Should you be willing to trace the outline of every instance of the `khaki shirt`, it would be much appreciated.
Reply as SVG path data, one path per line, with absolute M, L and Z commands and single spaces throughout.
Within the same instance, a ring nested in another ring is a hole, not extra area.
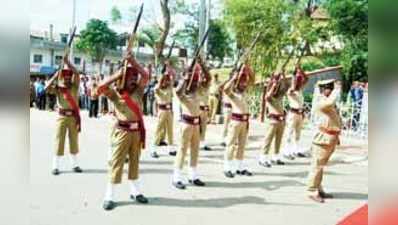
M 341 117 L 340 119 L 339 113 L 336 107 L 336 103 L 338 95 L 338 91 L 335 89 L 329 97 L 323 96 L 323 95 L 319 97 L 319 100 L 316 106 L 316 113 L 318 113 L 321 119 L 320 127 L 335 131 L 340 131 L 342 126 Z M 327 134 L 320 131 L 315 135 L 313 143 L 320 144 L 326 144 L 326 145 L 330 144 L 337 143 L 338 136 Z
M 287 91 L 289 87 L 289 84 L 287 80 L 283 80 L 285 81 L 281 81 L 280 86 L 276 94 L 269 99 L 267 100 L 266 107 L 267 113 L 272 114 L 284 114 L 283 102 L 283 98 Z
M 227 103 L 228 101 L 232 106 L 232 113 L 243 114 L 249 114 L 249 109 L 245 91 L 244 93 L 238 93 L 234 91 L 232 91 L 226 94 Z
M 213 80 L 211 84 L 209 89 L 209 93 L 212 95 L 220 95 L 220 91 L 219 90 L 221 83 L 222 82 L 218 81 Z
M 64 97 L 62 93 L 59 89 L 58 86 L 54 86 L 56 87 L 51 87 L 47 90 L 50 90 L 56 94 L 57 100 L 57 104 L 59 109 L 67 110 L 72 109 L 68 102 Z M 73 83 L 70 89 L 70 92 L 73 98 L 76 102 L 78 105 L 78 99 L 79 83 L 75 83 L 77 82 Z
M 173 91 L 171 86 L 167 88 L 163 89 L 158 86 L 157 86 L 154 91 L 155 95 L 156 102 L 159 104 L 168 104 L 172 102 Z
M 140 119 L 139 118 L 136 114 L 131 111 L 125 102 L 122 98 L 121 94 L 115 90 L 113 89 L 108 88 L 104 93 L 114 105 L 116 119 L 122 121 L 137 121 Z M 140 91 L 135 91 L 134 93 L 130 95 L 130 98 L 138 104 L 141 109 L 142 109 L 142 95 Z
M 180 101 L 181 106 L 182 110 L 182 114 L 184 114 L 195 117 L 199 116 L 200 114 L 199 95 L 198 97 L 197 93 L 193 93 L 195 94 L 188 94 L 190 95 L 185 94 L 179 95 L 181 96 L 176 95 L 178 100 Z
M 199 97 L 200 106 L 206 106 L 208 105 L 209 95 L 209 87 L 206 87 L 200 86 L 197 91 L 198 99 Z
M 303 108 L 304 104 L 304 98 L 302 90 L 300 90 L 296 91 L 288 92 L 287 97 L 290 108 L 299 109 Z

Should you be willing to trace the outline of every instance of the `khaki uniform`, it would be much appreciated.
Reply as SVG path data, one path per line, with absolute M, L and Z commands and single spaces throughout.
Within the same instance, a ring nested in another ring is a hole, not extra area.
M 159 145 L 162 140 L 164 140 L 164 138 L 167 134 L 167 139 L 168 145 L 172 145 L 174 144 L 173 137 L 173 114 L 171 106 L 173 92 L 172 87 L 169 87 L 165 89 L 161 89 L 159 86 L 155 88 L 155 95 L 156 101 L 158 105 L 169 105 L 171 109 L 162 109 L 158 106 L 158 121 L 155 133 L 155 145 Z
M 227 148 L 225 154 L 225 160 L 230 161 L 234 159 L 243 160 L 244 156 L 244 152 L 248 134 L 248 130 L 249 126 L 247 120 L 246 122 L 230 119 L 228 130 L 227 139 Z M 249 117 L 249 113 L 248 106 L 245 93 L 238 93 L 230 90 L 226 90 L 225 92 L 228 100 L 232 106 L 231 114 L 240 114 L 247 115 L 247 119 Z
M 329 97 L 324 96 L 320 96 L 316 107 L 316 111 L 322 118 L 319 131 L 315 135 L 313 139 L 312 146 L 312 160 L 310 170 L 308 177 L 308 191 L 313 192 L 319 191 L 323 191 L 321 186 L 323 175 L 323 171 L 336 147 L 339 142 L 339 138 L 338 134 L 333 133 L 339 133 L 341 129 L 341 119 L 337 110 L 336 105 L 336 101 L 338 92 L 335 88 L 332 93 Z
M 200 136 L 200 125 L 192 125 L 187 123 L 181 122 L 181 146 L 178 152 L 177 151 L 177 156 L 175 160 L 175 168 L 180 171 L 183 169 L 186 155 L 189 147 L 190 150 L 190 168 L 197 168 L 199 150 Z M 182 110 L 182 115 L 187 115 L 193 117 L 199 117 L 200 115 L 199 98 L 197 94 L 187 95 L 183 94 L 177 97 L 180 102 Z
M 69 141 L 69 148 L 71 155 L 75 155 L 79 152 L 78 137 L 78 131 L 75 117 L 71 115 L 69 116 L 59 114 L 59 115 L 56 121 L 56 132 L 55 147 L 57 156 L 64 156 L 64 149 L 66 133 L 68 133 Z M 72 108 L 57 87 L 49 87 L 48 91 L 55 93 L 57 98 L 58 111 L 67 110 L 71 110 Z M 78 102 L 78 98 L 79 82 L 74 82 L 70 88 L 70 92 L 75 101 Z
M 228 129 L 231 119 L 232 112 L 232 108 L 231 107 L 227 107 L 226 104 L 230 104 L 226 98 L 226 97 L 223 98 L 225 99 L 224 102 L 223 110 L 224 118 L 223 135 L 224 142 L 227 136 L 228 130 Z
M 197 89 L 197 94 L 199 101 L 200 107 L 203 109 L 200 109 L 200 141 L 204 141 L 205 139 L 207 127 L 207 125 L 209 121 L 209 108 L 208 104 L 209 100 L 209 87 L 207 87 L 199 86 L 198 91 Z
M 303 95 L 302 90 L 288 92 L 287 97 L 289 104 L 291 110 L 289 112 L 287 118 L 287 137 L 286 141 L 287 145 L 284 150 L 285 155 L 290 155 L 290 154 L 302 152 L 298 145 L 300 140 L 301 135 L 301 131 L 304 123 L 304 99 Z M 297 110 L 298 111 L 302 111 L 301 115 Z
M 112 155 L 110 165 L 109 176 L 112 184 L 117 184 L 121 183 L 124 163 L 127 155 L 129 159 L 128 166 L 128 180 L 137 180 L 139 176 L 139 160 L 141 152 L 141 139 L 139 130 L 135 131 L 130 131 L 118 128 L 117 126 L 113 126 L 111 134 L 111 143 Z M 114 105 L 115 112 L 115 116 L 118 121 L 131 122 L 139 121 L 139 117 L 132 112 L 124 101 L 119 93 L 113 89 L 109 89 L 104 93 Z M 137 91 L 130 96 L 130 97 L 142 107 L 142 91 Z
M 271 153 L 274 159 L 279 157 L 282 139 L 285 126 L 285 114 L 283 106 L 283 98 L 288 89 L 288 82 L 285 80 L 280 82 L 280 86 L 276 94 L 271 99 L 267 100 L 266 107 L 266 114 L 267 116 L 265 122 L 266 129 L 264 145 L 262 149 L 262 161 L 268 160 L 270 158 L 266 159 Z M 271 115 L 279 116 L 280 120 L 271 117 Z M 271 147 L 273 140 L 274 144 L 272 148 Z
M 215 119 L 217 112 L 219 101 L 220 93 L 219 88 L 221 83 L 219 81 L 213 80 L 209 89 L 209 95 L 210 93 L 209 100 L 208 106 L 209 105 L 210 120 L 213 124 L 215 121 Z

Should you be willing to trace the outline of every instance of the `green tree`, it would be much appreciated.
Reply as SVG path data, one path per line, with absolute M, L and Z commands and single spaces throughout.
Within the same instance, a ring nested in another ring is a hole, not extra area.
M 108 50 L 112 49 L 116 49 L 117 41 L 117 34 L 113 30 L 109 28 L 107 22 L 97 19 L 92 19 L 87 22 L 85 29 L 80 32 L 80 37 L 76 45 L 77 49 L 89 54 L 93 61 L 94 62 L 99 64 L 99 72 L 102 73 L 102 66 L 104 58 Z
M 120 11 L 117 6 L 113 6 L 111 10 L 111 19 L 112 23 L 117 23 L 121 21 L 122 20 L 122 16 Z
M 344 70 L 345 80 L 349 83 L 356 80 L 364 81 L 368 81 L 368 4 L 368 0 L 330 0 L 325 3 L 325 5 L 331 17 L 332 21 L 330 26 L 335 32 L 342 39 L 344 46 L 341 59 Z
M 224 57 L 233 55 L 232 54 L 232 49 L 230 44 L 231 42 L 231 38 L 223 21 L 219 20 L 211 20 L 210 23 L 209 27 L 208 48 L 208 55 L 213 59 L 219 60 L 221 66 L 224 59 Z

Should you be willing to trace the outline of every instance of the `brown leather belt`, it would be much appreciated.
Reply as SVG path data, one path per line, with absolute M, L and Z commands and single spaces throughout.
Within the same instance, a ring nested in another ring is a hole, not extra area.
M 59 115 L 64 116 L 72 116 L 74 115 L 74 111 L 71 109 L 59 109 Z
M 249 120 L 250 114 L 242 114 L 232 113 L 231 118 L 233 120 L 243 122 L 248 122 Z
M 171 103 L 168 103 L 164 104 L 158 104 L 158 108 L 162 110 L 171 110 L 172 108 L 172 104 Z
M 230 103 L 224 103 L 224 107 L 227 108 L 232 108 L 232 104 Z
M 131 132 L 135 132 L 139 131 L 140 126 L 138 121 L 117 121 L 116 126 L 116 128 L 127 131 Z
M 192 125 L 199 125 L 200 123 L 200 117 L 198 116 L 191 116 L 184 114 L 181 117 L 182 121 L 185 123 Z
M 205 105 L 207 106 L 200 106 L 200 110 L 205 111 L 209 111 L 209 106 Z
M 339 136 L 341 132 L 340 130 L 333 130 L 323 127 L 319 127 L 319 130 L 324 133 L 335 136 Z
M 291 112 L 296 114 L 303 115 L 304 113 L 304 109 L 302 108 L 298 109 L 294 108 L 290 108 L 290 110 Z
M 285 121 L 285 114 L 273 114 L 271 113 L 267 115 L 268 118 L 276 120 L 281 122 Z

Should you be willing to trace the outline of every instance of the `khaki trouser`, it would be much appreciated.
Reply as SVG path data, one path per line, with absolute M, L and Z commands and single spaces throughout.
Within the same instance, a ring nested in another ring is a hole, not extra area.
M 190 150 L 190 167 L 192 168 L 196 168 L 198 161 L 199 148 L 200 136 L 199 125 L 192 125 L 184 123 L 181 123 L 181 146 L 177 153 L 177 155 L 175 161 L 175 168 L 182 170 L 184 165 L 186 155 L 189 147 Z
M 229 125 L 229 131 L 227 137 L 227 146 L 224 157 L 225 160 L 230 161 L 234 159 L 234 153 L 237 160 L 243 160 L 244 158 L 244 154 L 248 133 L 248 126 L 247 122 L 243 122 L 232 120 Z
M 300 139 L 301 135 L 301 133 L 304 121 L 304 117 L 301 115 L 295 113 L 289 112 L 288 116 L 287 117 L 287 142 L 290 143 L 294 140 L 295 143 L 298 143 Z
M 201 109 L 200 116 L 200 141 L 204 141 L 205 139 L 206 132 L 207 128 L 207 124 L 209 119 L 208 115 L 208 111 L 202 110 Z
M 226 138 L 228 133 L 228 130 L 231 119 L 232 113 L 231 109 L 227 108 L 224 108 L 224 121 L 223 134 L 223 138 Z
M 173 113 L 169 110 L 159 110 L 157 127 L 155 133 L 155 145 L 159 145 L 160 142 L 164 140 L 164 139 L 167 134 L 167 141 L 168 145 L 173 145 Z
M 322 191 L 322 187 L 321 185 L 323 177 L 323 170 L 324 168 L 327 164 L 331 156 L 334 151 L 337 144 L 337 140 L 336 142 L 331 144 L 327 145 L 312 144 L 312 160 L 310 170 L 308 177 L 308 182 L 307 186 L 309 192 L 313 192 Z
M 267 119 L 266 125 L 266 129 L 265 140 L 263 148 L 263 154 L 266 155 L 272 153 L 274 155 L 278 155 L 280 151 L 283 134 L 285 125 L 285 122 L 276 122 L 268 120 Z M 271 152 L 271 146 L 273 140 L 274 142 L 274 146 L 272 149 L 273 151 Z
M 56 125 L 56 139 L 55 143 L 56 155 L 58 156 L 62 156 L 64 155 L 64 151 L 65 141 L 66 132 L 68 132 L 69 142 L 69 147 L 70 153 L 75 155 L 79 152 L 78 139 L 78 132 L 75 118 L 72 116 L 60 116 L 57 118 Z
M 117 128 L 113 128 L 111 135 L 112 158 L 111 158 L 109 174 L 112 184 L 119 184 L 122 180 L 123 168 L 127 154 L 129 159 L 128 166 L 128 180 L 134 180 L 138 179 L 139 173 L 139 160 L 141 152 L 140 135 L 139 131 L 131 132 L 122 130 Z
M 216 96 L 212 95 L 210 95 L 209 100 L 209 104 L 210 120 L 211 122 L 215 122 L 216 117 L 219 101 L 219 100 Z

